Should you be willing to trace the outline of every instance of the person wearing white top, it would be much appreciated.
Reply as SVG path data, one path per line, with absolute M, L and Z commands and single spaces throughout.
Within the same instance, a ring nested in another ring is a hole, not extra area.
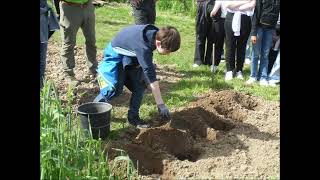
M 226 81 L 233 79 L 234 73 L 238 79 L 243 79 L 242 73 L 245 56 L 246 47 L 247 41 L 249 37 L 251 29 L 251 17 L 254 11 L 256 0 L 242 0 L 238 1 L 224 1 L 223 3 L 227 11 L 224 27 L 226 36 L 226 66 L 227 70 L 225 78 Z M 235 55 L 236 57 L 236 63 L 235 60 Z

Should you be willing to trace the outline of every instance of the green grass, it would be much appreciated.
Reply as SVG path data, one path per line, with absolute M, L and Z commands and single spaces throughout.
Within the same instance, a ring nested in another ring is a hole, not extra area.
M 73 98 L 71 91 L 68 91 L 68 102 L 65 108 L 62 107 L 61 101 L 53 84 L 49 82 L 45 84 L 41 92 L 40 105 L 40 126 L 41 130 L 40 139 L 40 158 L 41 180 L 68 179 L 124 179 L 125 176 L 129 179 L 136 174 L 132 163 L 127 154 L 118 156 L 112 167 L 109 166 L 108 159 L 103 147 L 102 139 L 96 140 L 91 137 L 85 138 L 82 135 L 81 129 L 76 121 L 80 121 L 71 112 L 71 102 Z M 116 177 L 113 168 L 119 161 L 123 161 L 127 162 L 127 173 Z

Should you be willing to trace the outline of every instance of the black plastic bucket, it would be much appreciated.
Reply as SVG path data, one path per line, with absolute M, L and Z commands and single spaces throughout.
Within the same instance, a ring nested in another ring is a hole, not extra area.
M 112 105 L 108 103 L 98 102 L 89 102 L 91 103 L 86 103 L 79 106 L 77 110 L 77 112 L 80 116 L 81 126 L 83 129 L 86 136 L 90 135 L 90 128 L 91 126 L 92 137 L 97 140 L 100 136 L 101 139 L 105 139 L 110 131 L 110 125 L 111 113 Z

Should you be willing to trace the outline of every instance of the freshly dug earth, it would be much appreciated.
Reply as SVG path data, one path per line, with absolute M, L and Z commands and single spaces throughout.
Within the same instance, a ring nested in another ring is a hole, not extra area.
M 260 98 L 230 90 L 212 91 L 184 107 L 173 110 L 170 122 L 161 122 L 156 118 L 149 120 L 153 127 L 149 129 L 142 129 L 128 128 L 123 130 L 118 137 L 107 143 L 108 156 L 111 161 L 120 153 L 112 148 L 124 149 L 134 163 L 142 179 L 153 179 L 157 178 L 166 179 L 230 179 L 234 178 L 257 179 L 264 179 L 268 178 L 279 179 L 279 157 L 280 145 L 279 112 L 279 102 L 266 101 Z M 77 78 L 85 80 L 74 91 L 75 99 L 73 109 L 83 102 L 92 101 L 99 89 L 96 83 L 86 80 L 86 75 L 87 70 L 84 57 L 83 48 L 76 48 L 76 66 L 75 71 Z M 59 58 L 59 48 L 56 43 L 49 42 L 48 57 L 46 77 L 55 82 L 62 98 L 66 102 L 67 87 L 62 74 L 62 65 Z M 158 66 L 158 74 L 163 92 L 168 91 L 172 83 L 185 76 L 176 72 L 172 66 Z M 128 92 L 114 103 L 115 108 L 124 108 L 131 94 Z M 102 52 L 98 51 L 98 60 L 102 58 Z

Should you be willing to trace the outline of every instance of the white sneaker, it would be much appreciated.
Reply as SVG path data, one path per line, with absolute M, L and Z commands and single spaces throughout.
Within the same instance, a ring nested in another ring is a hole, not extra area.
M 269 85 L 271 83 L 272 84 L 276 84 L 280 82 L 279 80 L 275 80 L 271 79 L 273 80 L 269 80 Z
M 248 58 L 245 58 L 245 64 L 248 64 L 248 66 L 251 62 L 252 61 Z
M 243 80 L 244 79 L 243 76 L 242 72 L 240 71 L 239 70 L 236 74 L 236 78 Z
M 225 80 L 226 81 L 228 81 L 233 79 L 233 72 L 232 71 L 228 71 L 227 73 L 226 71 Z
M 259 81 L 261 82 L 259 84 L 262 86 L 268 86 L 269 84 L 267 80 L 263 79 Z
M 192 67 L 194 68 L 199 67 L 199 65 L 195 63 L 195 65 L 194 63 Z
M 211 72 L 215 73 L 217 71 L 218 67 L 218 66 L 211 65 L 210 68 Z
M 254 77 L 250 77 L 246 82 L 246 84 L 252 84 L 257 81 L 256 80 Z
M 269 86 L 275 87 L 277 84 L 278 82 L 279 84 L 279 80 L 270 80 L 269 82 Z

